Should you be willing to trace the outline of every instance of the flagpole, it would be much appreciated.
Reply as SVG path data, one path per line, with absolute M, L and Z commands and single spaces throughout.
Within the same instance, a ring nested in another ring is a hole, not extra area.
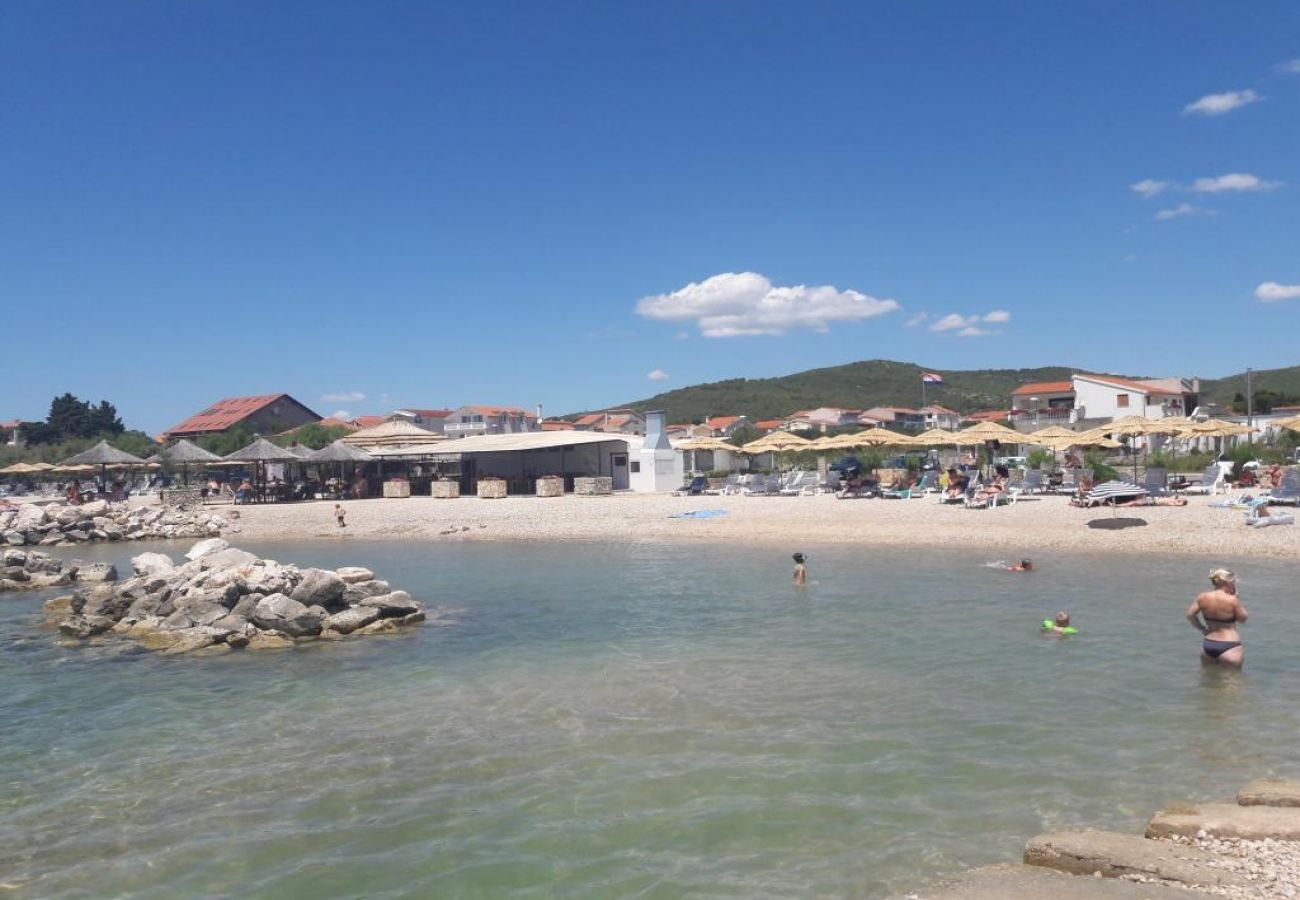
M 922 402 L 921 406 L 923 411 L 926 404 L 926 382 L 925 373 L 922 373 Z

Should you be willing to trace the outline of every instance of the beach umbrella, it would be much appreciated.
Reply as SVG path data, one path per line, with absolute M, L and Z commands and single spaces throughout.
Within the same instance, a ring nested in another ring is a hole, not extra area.
M 1025 434 L 994 422 L 985 421 L 962 430 L 956 435 L 961 444 L 967 445 L 986 444 L 990 441 L 997 441 L 1002 443 L 1019 444 L 1025 442 Z M 992 464 L 992 455 L 990 451 L 990 464 Z
M 101 477 L 106 479 L 107 466 L 112 465 L 140 466 L 144 464 L 144 460 L 131 454 L 114 447 L 105 440 L 102 440 L 94 446 L 62 461 L 61 467 L 80 465 L 99 466 Z
M 40 470 L 31 464 L 23 462 L 17 462 L 0 470 L 0 474 L 30 474 Z
M 836 449 L 848 449 L 871 446 L 881 446 L 893 443 L 898 437 L 897 433 L 881 428 L 870 428 L 856 433 L 839 435 L 834 438 Z
M 184 482 L 188 484 L 188 465 L 220 464 L 224 462 L 222 457 L 203 448 L 186 439 L 181 439 L 175 444 L 160 451 L 157 456 L 167 463 L 181 465 Z
M 1068 439 L 1076 437 L 1078 433 L 1062 426 L 1052 425 L 1026 435 L 1026 443 L 1033 443 L 1040 439 Z
M 142 464 L 144 460 L 131 454 L 114 447 L 105 440 L 102 440 L 94 446 L 62 461 L 61 466 L 90 464 L 105 467 L 112 464 L 130 464 L 137 465 Z
M 313 462 L 366 462 L 373 461 L 375 457 L 360 449 L 352 446 L 339 439 L 312 453 L 306 458 Z
M 788 432 L 779 431 L 761 437 L 739 448 L 744 452 L 752 454 L 780 451 L 802 450 L 809 448 L 811 441 Z
M 1099 426 L 1094 430 L 1101 434 L 1131 437 L 1158 435 L 1175 435 L 1183 432 L 1183 426 L 1170 423 L 1162 419 L 1154 419 L 1133 415 L 1114 420 L 1110 423 Z M 1138 458 L 1135 452 L 1133 456 L 1134 480 L 1137 481 Z
M 248 445 L 225 456 L 224 460 L 241 462 L 254 461 L 299 461 L 301 457 L 264 439 L 259 437 Z
M 956 436 L 954 432 L 938 428 L 932 428 L 917 435 L 912 439 L 916 446 L 944 446 L 957 443 Z
M 1300 415 L 1299 415 L 1279 420 L 1274 423 L 1278 426 L 1285 429 L 1300 431 Z
M 696 470 L 696 452 L 701 450 L 713 452 L 722 451 L 728 451 L 735 452 L 739 450 L 736 446 L 716 437 L 700 437 L 686 440 L 678 444 L 675 449 L 691 452 L 690 471 Z
M 1184 429 L 1183 434 L 1187 436 L 1202 436 L 1219 437 L 1249 435 L 1255 430 L 1249 425 L 1221 420 L 1209 420 L 1188 426 Z
M 1112 480 L 1095 486 L 1086 494 L 1086 499 L 1090 502 L 1114 506 L 1117 500 L 1128 500 L 1147 495 L 1149 491 L 1145 488 L 1136 484 L 1119 480 Z

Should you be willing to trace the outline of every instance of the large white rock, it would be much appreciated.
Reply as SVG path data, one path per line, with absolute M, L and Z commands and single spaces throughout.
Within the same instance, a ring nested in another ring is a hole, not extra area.
M 374 573 L 367 568 L 354 566 L 345 566 L 335 570 L 341 579 L 347 584 L 354 584 L 369 581 L 374 579 Z
M 166 575 L 174 571 L 175 565 L 171 558 L 164 554 L 153 552 L 146 552 L 133 557 L 131 561 L 133 570 L 138 575 L 152 575 L 157 574 Z
M 229 546 L 228 542 L 220 538 L 209 538 L 197 542 L 186 554 L 186 558 L 191 561 L 199 559 L 206 555 L 227 549 Z

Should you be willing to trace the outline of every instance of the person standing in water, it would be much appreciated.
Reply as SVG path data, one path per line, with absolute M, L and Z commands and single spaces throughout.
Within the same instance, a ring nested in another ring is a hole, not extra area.
M 793 572 L 793 584 L 801 586 L 806 584 L 806 570 L 805 566 L 806 556 L 801 552 L 797 552 L 793 554 L 793 559 L 795 564 Z
M 1244 650 L 1237 627 L 1247 621 L 1248 613 L 1237 595 L 1236 576 L 1230 570 L 1219 568 L 1210 573 L 1212 589 L 1199 595 L 1187 609 L 1186 618 L 1204 636 L 1201 659 L 1203 665 L 1217 664 L 1241 669 L 1244 661 Z

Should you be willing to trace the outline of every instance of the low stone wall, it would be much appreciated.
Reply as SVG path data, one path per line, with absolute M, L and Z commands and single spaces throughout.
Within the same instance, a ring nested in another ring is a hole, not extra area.
M 369 569 L 347 566 L 334 571 L 281 564 L 230 546 L 221 538 L 197 542 L 180 565 L 161 553 L 144 553 L 132 559 L 133 576 L 116 584 L 105 584 L 46 601 L 45 610 L 66 640 L 84 640 L 110 633 L 138 641 L 146 648 L 174 653 L 208 650 L 288 648 L 300 640 L 341 638 L 345 636 L 390 633 L 426 620 L 425 612 L 409 594 L 375 578 Z
M 131 507 L 125 503 L 111 504 L 107 501 L 100 500 L 78 505 L 54 503 L 44 505 L 24 504 L 0 512 L 0 534 L 5 545 L 71 546 L 82 542 L 177 538 L 197 538 L 220 535 L 228 525 L 226 518 L 205 509 L 192 510 L 168 506 Z
M 564 495 L 564 482 L 562 477 L 554 476 L 544 476 L 537 479 L 535 489 L 537 497 L 558 497 Z
M 459 482 L 451 480 L 436 480 L 431 482 L 430 491 L 430 496 L 434 498 L 447 499 L 452 499 L 460 497 L 460 487 Z
M 574 494 L 581 495 L 602 495 L 613 494 L 612 476 L 592 476 L 590 477 L 578 477 L 574 479 Z
M 476 490 L 478 498 L 487 499 L 501 499 L 507 497 L 507 483 L 502 479 L 482 479 L 477 484 Z

